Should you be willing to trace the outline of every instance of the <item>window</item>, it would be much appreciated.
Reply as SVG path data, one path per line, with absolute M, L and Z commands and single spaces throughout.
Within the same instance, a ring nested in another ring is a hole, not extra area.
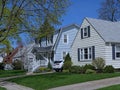
M 84 48 L 80 49 L 80 59 L 81 61 L 86 60 L 92 60 L 92 47 L 87 47 L 89 48 Z
M 120 46 L 116 46 L 116 48 L 115 52 L 116 58 L 120 58 Z
M 81 39 L 85 38 L 90 37 L 90 26 L 88 26 L 84 28 L 81 28 Z
M 86 28 L 84 28 L 83 33 L 83 37 L 88 37 L 88 29 Z
M 66 52 L 63 52 L 63 58 L 64 60 L 66 56 Z
M 64 35 L 64 43 L 67 43 L 67 35 Z

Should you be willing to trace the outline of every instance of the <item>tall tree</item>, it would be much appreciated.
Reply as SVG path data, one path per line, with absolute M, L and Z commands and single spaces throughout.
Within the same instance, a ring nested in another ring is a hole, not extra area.
M 98 13 L 99 15 L 100 20 L 101 19 L 108 20 L 114 22 L 120 20 L 120 0 L 105 0 L 105 1 L 101 3 L 101 7 L 98 12 L 100 13 Z
M 64 14 L 66 9 L 69 4 L 69 0 L 0 0 L 0 42 L 1 42 L 7 39 L 7 40 L 11 39 L 15 38 L 14 39 L 18 38 L 20 33 L 28 32 L 26 33 L 31 34 L 38 34 L 38 33 L 40 29 L 38 28 L 42 25 L 46 18 L 50 20 L 48 21 L 52 24 L 58 24 L 60 23 L 60 19 L 63 14 Z

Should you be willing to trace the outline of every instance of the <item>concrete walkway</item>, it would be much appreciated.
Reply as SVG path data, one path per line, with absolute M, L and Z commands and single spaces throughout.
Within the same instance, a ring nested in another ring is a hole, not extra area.
M 15 83 L 8 82 L 4 81 L 5 82 L 0 82 L 0 86 L 6 88 L 8 90 L 34 90 L 31 88 L 19 85 Z
M 116 78 L 111 78 L 99 80 L 91 81 L 77 84 L 70 85 L 64 86 L 59 87 L 50 89 L 48 90 L 95 90 L 99 88 L 105 87 L 117 84 L 120 84 L 120 77 L 114 77 Z

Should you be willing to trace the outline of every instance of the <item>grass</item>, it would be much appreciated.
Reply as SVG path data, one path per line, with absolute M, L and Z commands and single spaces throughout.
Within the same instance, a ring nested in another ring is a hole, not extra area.
M 19 78 L 11 79 L 10 81 L 20 84 L 25 86 L 30 87 L 36 90 L 45 90 L 51 88 L 60 86 L 73 84 L 78 83 L 89 81 L 102 79 L 106 78 L 117 77 L 115 76 L 120 76 L 120 73 L 109 73 L 93 74 L 79 74 L 63 73 L 54 73 L 50 74 L 40 75 L 33 76 L 29 76 L 21 78 Z
M 0 86 L 0 90 L 7 90 L 5 88 L 1 87 Z
M 25 71 L 21 70 L 0 70 L 0 78 L 5 77 L 7 77 L 12 76 L 25 74 Z
M 113 85 L 111 86 L 98 89 L 99 90 L 120 90 L 120 84 L 118 85 Z

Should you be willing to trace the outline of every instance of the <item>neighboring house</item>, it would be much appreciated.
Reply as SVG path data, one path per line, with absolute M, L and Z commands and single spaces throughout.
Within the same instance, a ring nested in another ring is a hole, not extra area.
M 8 70 L 9 70 L 13 69 L 12 65 L 13 59 L 16 54 L 20 48 L 22 48 L 21 44 L 20 46 L 19 46 L 9 53 L 4 57 L 3 62 L 5 64 L 5 68 L 3 69 Z
M 6 55 L 6 54 L 7 53 L 4 52 L 0 53 L 0 63 L 2 63 L 4 58 Z
M 69 25 L 60 29 L 60 31 L 56 34 L 58 34 L 56 40 L 55 42 L 54 40 L 54 47 L 53 45 L 54 52 L 54 56 L 52 57 L 54 57 L 53 61 L 57 61 L 64 60 L 66 55 L 67 55 L 68 52 L 69 54 L 71 47 L 71 46 L 79 29 L 79 26 L 75 24 L 70 24 L 72 25 Z
M 93 60 L 98 57 L 104 58 L 106 65 L 111 65 L 115 68 L 120 68 L 120 22 L 114 22 L 102 20 L 89 18 L 85 18 L 82 23 L 80 27 L 80 29 L 71 47 L 71 54 L 70 52 L 72 59 L 73 65 L 79 65 L 81 66 L 87 64 L 91 64 L 92 60 Z
M 26 70 L 29 72 L 33 72 L 38 68 L 41 66 L 45 66 L 46 67 L 48 63 L 48 59 L 45 58 L 39 54 L 39 58 L 37 54 L 38 53 L 34 53 L 35 48 L 36 48 L 40 47 L 36 44 L 34 43 L 30 43 L 32 44 L 27 44 L 29 45 L 25 46 L 21 49 L 19 49 L 18 53 L 14 56 L 14 60 L 18 60 L 22 61 L 25 71 Z
M 51 35 L 51 39 L 48 40 L 44 38 L 40 40 L 40 47 L 36 49 L 36 51 L 39 50 L 38 52 L 42 52 L 40 53 L 44 56 L 48 56 L 45 58 L 47 58 L 52 61 L 57 61 L 64 60 L 65 56 L 66 56 L 66 54 L 70 52 L 70 48 L 72 44 L 79 29 L 79 26 L 75 24 L 70 24 L 72 25 L 69 25 L 65 27 L 61 28 L 58 30 L 57 29 L 52 37 Z M 45 49 L 47 50 L 44 50 Z

